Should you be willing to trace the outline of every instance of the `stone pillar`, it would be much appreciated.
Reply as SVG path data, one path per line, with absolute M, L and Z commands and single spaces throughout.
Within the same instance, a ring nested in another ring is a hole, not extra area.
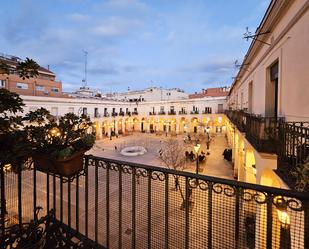
M 102 139 L 102 130 L 101 123 L 100 122 L 96 122 L 96 138 L 98 139 Z
M 175 126 L 176 124 L 176 134 L 179 134 L 179 130 L 180 122 L 179 124 L 180 120 L 176 119 L 175 123 L 176 121 Z

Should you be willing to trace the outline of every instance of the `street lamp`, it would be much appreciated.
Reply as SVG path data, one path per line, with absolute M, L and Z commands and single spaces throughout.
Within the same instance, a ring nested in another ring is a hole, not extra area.
M 280 223 L 280 248 L 285 249 L 290 249 L 291 247 L 290 222 L 290 218 L 288 213 L 287 212 L 287 205 L 285 200 L 279 199 L 277 202 L 277 209 L 278 219 Z
M 194 147 L 194 151 L 196 152 L 196 174 L 198 174 L 199 170 L 199 160 L 198 155 L 200 148 L 201 145 L 197 143 Z

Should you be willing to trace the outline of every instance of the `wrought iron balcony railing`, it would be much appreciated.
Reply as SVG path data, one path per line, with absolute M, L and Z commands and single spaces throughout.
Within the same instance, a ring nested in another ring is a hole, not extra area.
M 131 116 L 131 112 L 129 111 L 127 112 L 126 113 L 127 116 Z
M 199 114 L 199 111 L 197 110 L 193 111 L 191 111 L 190 114 Z
M 172 110 L 168 112 L 168 115 L 176 115 L 176 112 L 173 110 Z
M 22 236 L 32 238 L 28 233 L 22 234 L 24 223 L 33 219 L 32 229 L 38 229 L 38 223 L 47 224 L 38 239 L 46 245 L 52 244 L 54 248 L 187 248 L 269 248 L 309 248 L 309 196 L 298 192 L 245 183 L 236 181 L 177 171 L 169 169 L 97 157 L 89 155 L 85 157 L 84 169 L 77 177 L 66 179 L 32 169 L 16 173 L 5 173 L 1 169 L 1 209 L 0 238 L 1 248 L 5 248 L 20 240 L 15 239 Z M 39 218 L 36 211 L 38 206 L 43 208 Z M 14 231 L 11 225 L 18 224 Z
M 236 126 L 239 131 L 244 132 L 246 137 L 251 144 L 260 152 L 273 153 L 278 153 L 279 143 L 280 138 L 279 135 L 279 124 L 284 122 L 284 118 L 264 117 L 258 115 L 247 113 L 241 110 L 240 111 L 234 110 L 226 110 L 225 113 L 232 123 Z
M 124 116 L 125 114 L 122 110 L 120 113 L 119 111 L 119 116 Z
M 298 167 L 306 163 L 309 159 L 309 122 L 283 122 L 279 124 L 279 137 L 278 164 L 278 169 L 277 171 L 280 175 L 291 188 L 295 187 L 295 180 L 291 174 Z
M 165 111 L 161 111 L 157 114 L 160 115 L 165 115 L 166 114 Z
M 106 112 L 102 115 L 105 117 L 109 117 L 109 113 L 107 112 Z
M 114 117 L 118 116 L 118 113 L 116 112 L 112 112 L 112 117 Z
M 149 115 L 156 115 L 156 112 L 149 112 Z
M 179 115 L 186 115 L 188 113 L 185 111 L 179 111 Z
M 133 110 L 132 115 L 138 115 L 138 111 L 134 111 Z

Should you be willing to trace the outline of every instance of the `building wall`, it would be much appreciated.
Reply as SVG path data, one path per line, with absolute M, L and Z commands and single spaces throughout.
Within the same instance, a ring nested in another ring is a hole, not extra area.
M 74 114 L 81 114 L 83 108 L 87 108 L 87 114 L 94 118 L 95 112 L 95 108 L 98 108 L 98 113 L 101 118 L 104 113 L 104 109 L 107 108 L 107 112 L 111 114 L 114 107 L 117 114 L 120 110 L 120 107 L 125 112 L 127 107 L 129 112 L 133 112 L 136 107 L 139 116 L 152 116 L 149 114 L 155 107 L 155 112 L 159 112 L 162 105 L 163 106 L 166 114 L 170 111 L 170 107 L 173 106 L 177 116 L 183 107 L 187 110 L 187 115 L 191 115 L 190 113 L 193 109 L 193 105 L 199 110 L 198 114 L 202 115 L 206 107 L 212 107 L 212 113 L 218 113 L 218 105 L 222 105 L 224 110 L 226 107 L 226 97 L 206 98 L 190 100 L 166 101 L 159 101 L 136 103 L 113 101 L 109 101 L 94 99 L 85 99 L 63 98 L 55 98 L 32 96 L 21 96 L 26 104 L 25 111 L 34 110 L 41 107 L 51 110 L 51 108 L 57 108 L 58 115 L 63 115 L 68 112 L 70 112 L 74 109 Z
M 166 89 L 154 87 L 152 87 L 144 90 L 138 91 L 131 91 L 123 93 L 116 93 L 112 96 L 116 99 L 121 100 L 128 100 L 126 101 L 137 99 L 141 99 L 141 101 L 158 101 L 175 100 L 186 99 L 188 98 L 188 94 L 178 89 Z
M 57 81 L 54 80 L 54 76 L 52 77 L 45 77 L 39 76 L 36 78 L 24 79 L 24 80 L 17 75 L 13 74 L 7 75 L 1 75 L 0 73 L 0 80 L 5 80 L 5 88 L 13 92 L 15 92 L 21 95 L 40 96 L 61 97 L 62 95 L 62 86 L 61 82 Z M 28 85 L 28 89 L 20 89 L 16 87 L 17 83 L 24 83 Z M 42 91 L 38 90 L 36 86 L 43 86 L 44 90 Z M 57 88 L 59 92 L 54 92 L 53 93 L 52 88 Z
M 300 120 L 305 121 L 309 121 L 309 103 L 307 95 L 309 94 L 309 66 L 308 62 L 309 54 L 309 2 L 304 0 L 298 0 L 296 1 L 285 1 L 287 6 L 277 15 L 278 22 L 269 27 L 271 32 L 265 42 L 271 43 L 270 46 L 261 43 L 257 45 L 247 57 L 246 63 L 250 63 L 240 75 L 237 82 L 233 86 L 228 101 L 229 106 L 233 109 L 248 109 L 250 100 L 249 95 L 249 84 L 252 84 L 252 113 L 265 115 L 269 106 L 267 106 L 267 100 L 269 97 L 267 86 L 270 80 L 269 73 L 269 68 L 274 62 L 279 61 L 279 87 L 278 92 L 279 96 L 278 105 L 278 115 L 285 116 L 288 121 L 296 121 Z

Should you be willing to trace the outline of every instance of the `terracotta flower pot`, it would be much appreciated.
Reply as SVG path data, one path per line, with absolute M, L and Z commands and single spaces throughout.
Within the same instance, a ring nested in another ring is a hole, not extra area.
M 84 155 L 87 150 L 83 150 L 73 154 L 72 156 L 66 159 L 61 160 L 57 160 L 50 157 L 49 155 L 40 153 L 36 153 L 33 155 L 33 159 L 36 169 L 40 171 L 52 173 L 62 176 L 68 177 L 76 175 L 79 172 L 83 169 L 83 159 Z

